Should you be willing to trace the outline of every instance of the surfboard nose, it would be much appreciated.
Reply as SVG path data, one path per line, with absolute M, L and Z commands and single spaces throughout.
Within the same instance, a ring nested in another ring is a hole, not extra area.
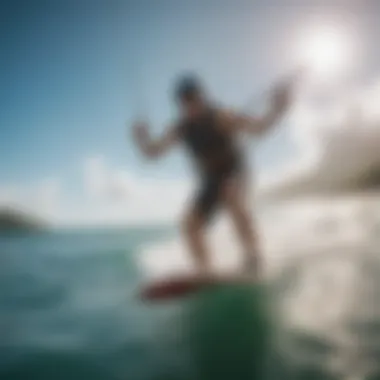
M 142 289 L 140 293 L 140 298 L 147 301 L 156 301 L 168 299 L 173 299 L 183 297 L 193 293 L 199 290 L 207 285 L 208 281 L 203 281 L 198 278 L 172 278 L 158 282 L 154 282 L 149 284 Z

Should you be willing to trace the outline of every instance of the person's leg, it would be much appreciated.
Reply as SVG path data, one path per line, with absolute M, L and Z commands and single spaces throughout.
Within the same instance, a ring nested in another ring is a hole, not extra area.
M 193 202 L 183 221 L 183 231 L 185 239 L 191 255 L 195 262 L 197 269 L 202 273 L 209 273 L 211 268 L 210 267 L 209 254 L 206 239 L 206 231 L 209 222 L 216 210 L 219 201 L 220 189 L 217 182 L 212 178 L 208 178 L 203 182 L 199 192 Z
M 244 264 L 244 268 L 255 272 L 258 276 L 261 271 L 261 259 L 259 251 L 259 244 L 257 231 L 253 215 L 250 210 L 248 199 L 248 183 L 247 179 L 242 175 L 227 179 L 226 178 L 223 188 L 223 202 L 231 218 L 239 239 L 243 247 L 245 257 Z
M 208 255 L 206 243 L 205 238 L 204 224 L 202 216 L 199 213 L 196 207 L 192 207 L 185 217 L 183 223 L 183 233 L 186 243 L 191 255 L 195 262 L 196 268 L 199 272 L 203 273 L 207 272 L 209 268 Z

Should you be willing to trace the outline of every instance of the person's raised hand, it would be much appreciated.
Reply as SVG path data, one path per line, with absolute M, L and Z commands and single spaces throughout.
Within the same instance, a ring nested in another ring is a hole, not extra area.
M 132 134 L 134 139 L 139 142 L 143 141 L 148 137 L 149 133 L 149 127 L 147 122 L 140 120 L 136 120 L 132 125 Z
M 289 106 L 291 102 L 293 93 L 294 83 L 290 81 L 282 83 L 281 83 L 274 88 L 272 94 L 272 102 L 274 109 L 280 112 L 285 111 Z

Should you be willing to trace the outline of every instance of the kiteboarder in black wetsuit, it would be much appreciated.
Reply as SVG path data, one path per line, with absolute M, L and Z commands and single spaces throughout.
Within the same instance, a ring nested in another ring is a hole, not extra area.
M 273 91 L 271 106 L 269 112 L 262 117 L 258 118 L 216 107 L 209 100 L 197 76 L 188 75 L 179 79 L 175 87 L 175 98 L 180 107 L 181 117 L 158 140 L 151 140 L 146 123 L 142 122 L 136 122 L 133 129 L 136 142 L 145 155 L 152 158 L 159 157 L 177 143 L 183 143 L 189 152 L 197 167 L 200 180 L 200 186 L 184 218 L 183 229 L 186 240 L 200 273 L 207 273 L 209 269 L 208 255 L 204 239 L 204 229 L 216 211 L 222 207 L 227 210 L 233 222 L 243 247 L 246 260 L 244 264 L 246 268 L 258 274 L 261 266 L 255 224 L 247 203 L 248 173 L 243 153 L 238 144 L 238 136 L 244 133 L 255 135 L 261 134 L 266 131 L 277 122 L 286 110 L 290 99 L 290 86 L 280 86 Z

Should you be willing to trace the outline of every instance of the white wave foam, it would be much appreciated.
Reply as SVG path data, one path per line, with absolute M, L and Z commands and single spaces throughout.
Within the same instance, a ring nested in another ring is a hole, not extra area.
M 266 265 L 267 275 L 272 275 L 294 256 L 312 254 L 319 254 L 343 247 L 348 247 L 352 249 L 364 249 L 369 245 L 374 244 L 380 224 L 380 206 L 379 197 L 367 196 L 357 196 L 299 201 L 285 204 L 280 208 L 263 214 L 259 221 L 262 248 Z M 146 275 L 151 278 L 161 278 L 171 274 L 188 273 L 194 270 L 190 256 L 180 236 L 169 241 L 144 246 L 138 254 L 137 259 Z M 225 218 L 219 222 L 210 233 L 209 244 L 213 266 L 216 271 L 229 271 L 238 269 L 241 262 L 242 252 L 236 239 L 234 232 Z
M 357 91 L 356 100 L 352 106 L 352 100 L 342 96 L 329 104 L 330 110 L 320 110 L 312 102 L 302 101 L 297 105 L 290 119 L 296 140 L 301 144 L 301 156 L 285 170 L 279 172 L 272 176 L 273 180 L 268 182 L 263 188 L 263 196 L 270 199 L 296 196 L 313 193 L 315 194 L 334 191 L 338 192 L 379 188 L 380 176 L 380 114 L 374 104 L 379 104 L 380 94 L 379 81 L 363 90 Z

